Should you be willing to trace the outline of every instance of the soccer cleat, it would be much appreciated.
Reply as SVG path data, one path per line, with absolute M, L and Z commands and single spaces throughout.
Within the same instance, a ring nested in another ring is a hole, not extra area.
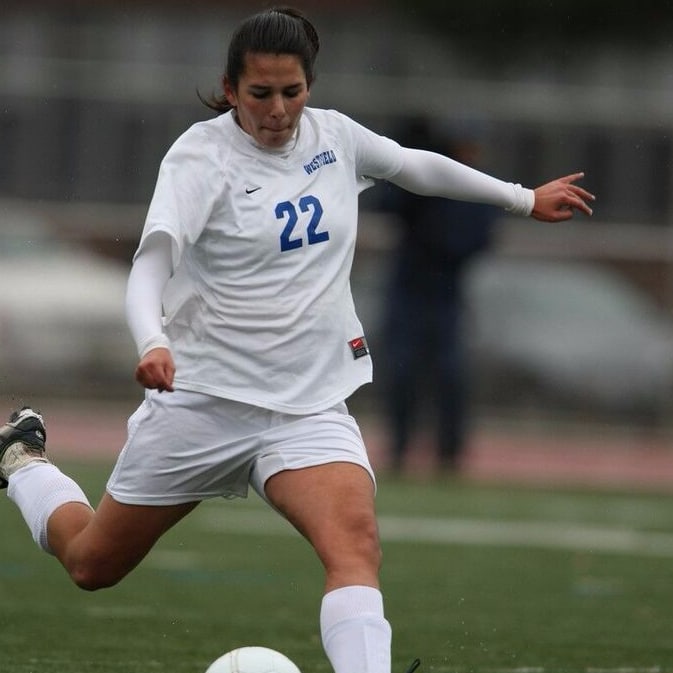
M 6 488 L 8 484 L 7 478 L 17 470 L 34 461 L 47 462 L 45 444 L 46 432 L 43 420 L 41 415 L 29 407 L 25 407 L 20 410 L 13 412 L 7 423 L 0 427 L 0 489 Z

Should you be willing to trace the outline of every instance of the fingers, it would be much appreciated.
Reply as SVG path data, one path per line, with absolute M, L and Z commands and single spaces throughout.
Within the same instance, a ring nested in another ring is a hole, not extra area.
M 587 208 L 586 201 L 595 201 L 595 195 L 579 185 L 573 184 L 576 181 L 583 178 L 585 174 L 583 172 L 579 172 L 562 177 L 555 181 L 562 184 L 566 191 L 567 196 L 571 194 L 578 198 L 572 200 L 572 204 L 567 204 L 577 207 L 586 212 L 586 209 L 579 206 L 581 200 Z
M 574 198 L 568 198 L 568 207 L 573 208 L 585 213 L 586 215 L 590 216 L 593 214 L 593 210 L 589 206 L 583 198 L 576 197 Z
M 173 384 L 175 368 L 171 354 L 167 349 L 160 348 L 151 351 L 142 358 L 136 369 L 135 376 L 137 381 L 144 387 L 150 389 L 156 389 L 160 391 L 173 392 Z
M 571 183 L 581 179 L 585 176 L 584 172 L 580 172 L 572 174 L 559 178 L 558 181 L 567 183 Z
M 577 185 L 569 185 L 568 189 L 577 196 L 585 200 L 591 201 L 595 201 L 596 196 L 585 189 Z
M 589 191 L 573 183 L 584 177 L 584 172 L 579 172 L 559 178 L 540 187 L 535 190 L 535 206 L 531 215 L 540 221 L 555 222 L 568 220 L 572 218 L 575 210 L 590 216 L 594 213 L 589 203 L 595 201 L 595 196 Z
M 160 391 L 172 391 L 172 383 L 170 378 L 167 373 L 161 370 L 139 366 L 136 370 L 136 380 L 144 387 L 150 389 L 156 389 Z
M 166 376 L 154 387 L 160 392 L 173 392 L 174 390 L 172 383 L 172 376 Z
M 136 380 L 144 387 L 148 389 L 155 389 L 161 392 L 173 392 L 174 390 L 172 383 L 172 377 L 166 375 L 154 376 L 143 373 L 136 374 Z
M 588 201 L 592 202 L 595 200 L 595 196 L 586 190 L 576 185 L 569 184 L 566 189 L 567 190 L 563 197 L 563 205 L 580 211 L 590 216 L 593 214 L 592 208 L 588 205 Z
M 556 211 L 552 217 L 545 221 L 552 222 L 560 222 L 572 219 L 573 215 L 573 210 L 570 208 L 561 208 Z
M 573 213 L 572 209 L 568 208 L 559 208 L 550 212 L 540 211 L 533 211 L 532 216 L 536 219 L 540 221 L 553 223 L 560 222 L 572 219 Z

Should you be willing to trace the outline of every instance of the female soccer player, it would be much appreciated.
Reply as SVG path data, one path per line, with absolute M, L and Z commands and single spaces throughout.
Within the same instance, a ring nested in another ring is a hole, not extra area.
M 164 158 L 128 283 L 127 318 L 140 355 L 135 377 L 147 389 L 146 398 L 129 420 L 128 438 L 95 512 L 79 487 L 46 459 L 43 418 L 29 407 L 15 413 L 0 431 L 0 473 L 40 547 L 56 556 L 78 586 L 91 590 L 114 585 L 139 563 L 163 533 L 209 497 L 246 495 L 249 485 L 295 526 L 314 548 L 325 569 L 325 592 L 320 611 L 322 642 L 335 673 L 390 673 L 391 628 L 385 617 L 378 576 L 381 556 L 374 508 L 375 480 L 356 421 L 348 414 L 345 399 L 371 377 L 371 357 L 348 287 L 355 242 L 359 193 L 378 177 L 417 193 L 494 204 L 512 212 L 548 221 L 567 220 L 576 210 L 589 214 L 592 195 L 575 184 L 582 174 L 569 175 L 532 190 L 490 177 L 435 153 L 405 148 L 336 112 L 307 107 L 320 40 L 312 24 L 298 11 L 284 8 L 265 11 L 246 19 L 235 31 L 229 49 L 222 94 L 208 103 L 220 114 L 193 126 L 177 139 Z

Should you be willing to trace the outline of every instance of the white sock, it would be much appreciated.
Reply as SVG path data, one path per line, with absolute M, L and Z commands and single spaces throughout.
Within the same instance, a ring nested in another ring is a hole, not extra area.
M 380 590 L 366 586 L 348 586 L 331 591 L 323 597 L 320 615 L 320 623 L 323 646 L 335 673 L 390 673 L 391 657 L 391 628 L 384 616 L 383 599 Z
M 41 462 L 32 462 L 10 475 L 9 479 L 7 495 L 18 507 L 32 534 L 34 540 L 44 551 L 51 553 L 47 538 L 47 523 L 51 515 L 58 507 L 69 502 L 79 502 L 91 507 L 87 498 L 79 486 L 69 477 L 64 474 L 53 464 Z

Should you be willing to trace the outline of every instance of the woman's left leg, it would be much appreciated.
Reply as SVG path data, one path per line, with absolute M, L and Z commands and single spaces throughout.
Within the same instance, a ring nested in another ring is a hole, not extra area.
M 369 472 L 359 465 L 346 462 L 335 463 L 279 472 L 268 479 L 265 485 L 266 497 L 312 544 L 325 569 L 325 593 L 321 606 L 320 621 L 323 646 L 336 673 L 390 673 L 391 628 L 384 616 L 383 601 L 379 588 L 379 574 L 381 554 L 374 504 L 375 487 Z

